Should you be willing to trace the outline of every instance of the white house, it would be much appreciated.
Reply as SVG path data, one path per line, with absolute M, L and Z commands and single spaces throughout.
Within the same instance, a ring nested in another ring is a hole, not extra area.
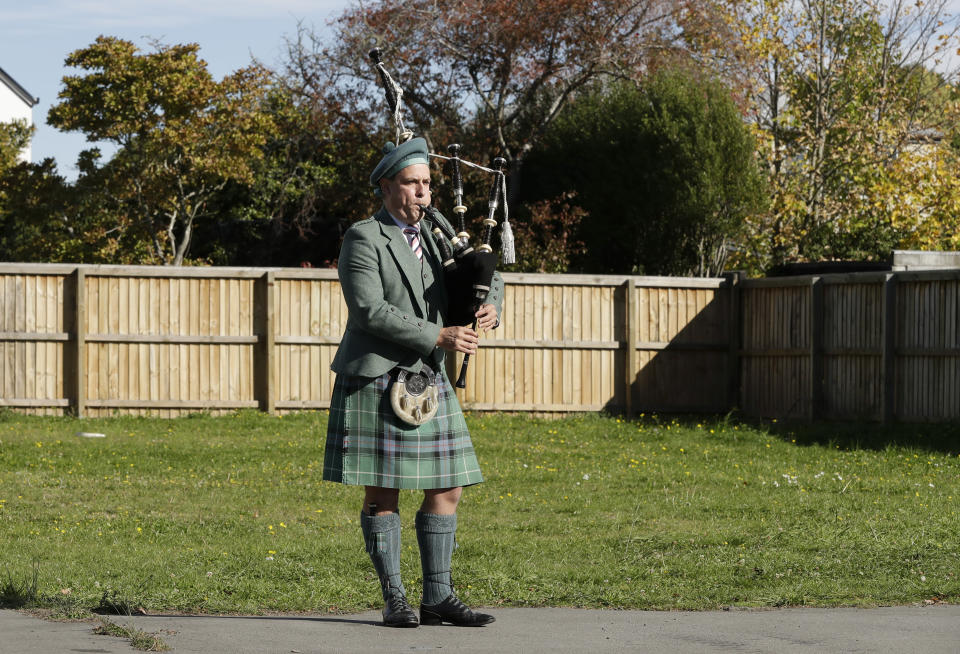
M 40 100 L 34 97 L 0 67 L 0 122 L 9 122 L 19 119 L 25 119 L 29 125 L 33 125 L 32 116 L 32 108 Z M 29 145 L 21 154 L 21 160 L 28 162 L 32 159 Z

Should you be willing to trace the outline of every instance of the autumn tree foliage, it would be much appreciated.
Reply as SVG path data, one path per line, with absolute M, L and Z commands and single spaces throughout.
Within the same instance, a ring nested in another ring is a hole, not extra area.
M 372 44 L 383 46 L 391 68 L 404 88 L 404 98 L 418 128 L 431 136 L 444 136 L 442 129 L 463 130 L 465 122 L 476 119 L 490 143 L 511 161 L 523 157 L 577 89 L 601 75 L 633 77 L 660 48 L 669 47 L 681 13 L 680 4 L 660 1 L 593 0 L 465 0 L 387 0 L 349 10 L 336 23 L 338 39 L 321 64 L 333 64 L 337 75 L 370 81 L 370 64 L 364 57 Z
M 196 222 L 208 215 L 210 200 L 232 180 L 248 183 L 253 180 L 253 165 L 264 156 L 262 148 L 272 128 L 270 116 L 261 110 L 268 72 L 257 66 L 241 69 L 219 81 L 213 80 L 195 44 L 166 46 L 155 42 L 153 52 L 142 52 L 131 42 L 101 35 L 93 44 L 69 54 L 66 63 L 85 72 L 65 77 L 58 103 L 49 110 L 48 123 L 62 130 L 83 132 L 89 141 L 113 143 L 118 149 L 108 162 L 100 164 L 98 150 L 90 150 L 81 155 L 81 183 L 98 189 L 113 223 L 109 228 L 117 242 L 128 241 L 131 247 L 117 248 L 120 260 L 180 265 L 186 260 Z
M 599 79 L 633 79 L 675 59 L 690 57 L 690 44 L 710 26 L 713 3 L 657 0 L 464 0 L 384 0 L 352 6 L 332 26 L 336 36 L 329 43 L 309 30 L 301 29 L 291 49 L 286 77 L 337 115 L 337 129 L 368 133 L 366 148 L 375 152 L 395 135 L 368 53 L 374 45 L 383 48 L 385 65 L 403 90 L 404 122 L 427 139 L 432 151 L 442 153 L 451 142 L 463 143 L 463 157 L 485 165 L 497 155 L 509 159 L 511 204 L 522 178 L 523 163 L 574 96 Z M 484 207 L 487 179 L 468 170 L 464 175 L 469 207 Z M 439 197 L 443 197 L 444 176 L 438 175 Z M 563 197 L 547 199 L 557 207 L 565 203 Z M 536 210 L 542 219 L 550 220 L 542 205 Z M 548 227 L 560 234 L 565 228 L 558 223 Z M 482 210 L 469 213 L 481 217 Z
M 487 165 L 495 155 L 509 159 L 511 217 L 517 234 L 519 270 L 716 274 L 726 264 L 759 273 L 783 262 L 831 259 L 885 259 L 892 248 L 959 249 L 960 225 L 958 58 L 958 19 L 949 14 L 950 0 L 706 0 L 365 0 L 352 5 L 323 34 L 299 25 L 282 68 L 272 74 L 256 62 L 219 81 L 212 78 L 195 44 L 138 48 L 128 41 L 104 36 L 67 58 L 79 73 L 65 77 L 59 101 L 47 118 L 57 128 L 84 133 L 93 145 L 80 156 L 78 181 L 67 184 L 52 162 L 13 165 L 12 154 L 28 135 L 14 127 L 0 125 L 0 256 L 33 260 L 250 265 L 332 265 L 346 227 L 377 209 L 368 178 L 384 143 L 396 138 L 368 51 L 380 46 L 387 67 L 404 91 L 404 121 L 439 154 L 456 141 L 467 160 Z M 467 168 L 463 179 L 473 232 L 486 211 L 487 175 Z M 771 190 L 768 202 L 757 204 L 734 190 L 757 190 L 750 162 L 758 160 Z M 441 211 L 452 205 L 444 165 L 435 163 L 435 199 Z M 658 78 L 681 73 L 689 78 L 657 102 L 651 94 Z M 726 113 L 718 120 L 719 95 L 694 111 L 696 97 L 712 97 L 715 79 L 723 81 Z M 643 98 L 618 106 L 616 88 L 643 89 Z M 756 154 L 730 135 L 746 126 L 753 132 Z M 725 160 L 741 162 L 750 184 L 737 182 Z M 631 113 L 642 107 L 674 107 L 673 114 Z M 95 146 L 104 141 L 116 150 L 107 158 Z M 624 177 L 623 169 L 642 170 L 646 178 Z
M 957 121 L 956 64 L 950 61 L 957 46 L 958 20 L 949 15 L 947 0 L 918 3 L 900 1 L 751 0 L 730 3 L 734 23 L 740 31 L 744 70 L 751 74 L 748 100 L 774 196 L 769 209 L 752 217 L 736 264 L 758 271 L 788 261 L 836 259 L 886 259 L 895 247 L 951 248 L 957 240 L 945 237 L 957 228 L 955 185 L 956 154 L 947 143 Z
M 588 213 L 577 203 L 577 192 L 565 191 L 546 199 L 527 203 L 521 219 L 513 219 L 512 223 L 516 241 L 523 245 L 517 249 L 517 259 L 514 265 L 503 268 L 509 272 L 569 273 L 574 261 L 587 251 L 579 229 Z

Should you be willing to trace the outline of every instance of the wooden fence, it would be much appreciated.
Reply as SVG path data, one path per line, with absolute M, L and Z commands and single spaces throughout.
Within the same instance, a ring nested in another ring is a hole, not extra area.
M 748 280 L 735 285 L 741 307 L 741 407 L 747 415 L 890 421 L 960 421 L 960 270 L 936 271 L 856 274 Z
M 472 410 L 556 412 L 596 410 L 722 412 L 736 406 L 754 416 L 891 420 L 957 420 L 960 414 L 960 272 L 941 271 L 749 280 L 733 275 L 720 279 L 508 274 L 502 327 L 484 336 L 460 400 Z M 250 407 L 272 412 L 328 408 L 334 374 L 328 369 L 348 317 L 334 270 L 191 268 L 0 264 L 0 405 L 34 413 L 92 416 L 134 413 L 167 417 L 200 410 L 216 413 Z

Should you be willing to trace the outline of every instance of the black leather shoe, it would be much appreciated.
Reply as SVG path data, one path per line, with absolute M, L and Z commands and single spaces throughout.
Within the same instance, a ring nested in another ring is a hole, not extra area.
M 495 621 L 494 616 L 473 611 L 465 605 L 452 593 L 440 603 L 433 605 L 420 604 L 420 623 L 424 625 L 440 625 L 445 622 L 458 626 L 471 627 L 477 627 L 486 625 Z
M 416 614 L 403 595 L 397 594 L 392 596 L 387 601 L 382 613 L 383 617 L 383 625 L 390 627 L 397 627 L 404 628 L 417 627 L 419 622 Z

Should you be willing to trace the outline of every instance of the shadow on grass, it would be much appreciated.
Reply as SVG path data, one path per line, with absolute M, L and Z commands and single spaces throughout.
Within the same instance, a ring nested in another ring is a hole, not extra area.
M 843 449 L 880 450 L 897 447 L 953 455 L 960 453 L 960 423 L 928 424 L 898 424 L 884 425 L 873 423 L 829 423 L 825 422 L 807 423 L 778 423 L 764 423 L 770 433 L 788 441 L 796 441 L 796 445 L 811 445 L 838 446 Z
M 786 442 L 801 446 L 826 446 L 852 450 L 869 450 L 878 451 L 896 447 L 953 455 L 960 455 L 960 423 L 897 423 L 886 425 L 868 422 L 849 422 L 765 420 L 745 417 L 733 412 L 724 415 L 655 414 L 632 418 L 633 421 L 641 421 L 647 424 L 670 424 L 674 422 L 679 426 L 692 429 L 699 428 L 706 424 L 713 426 L 745 427 L 761 433 L 765 432 Z
M 32 579 L 23 580 L 15 579 L 8 569 L 5 580 L 0 584 L 0 609 L 17 609 L 33 607 L 38 604 L 38 588 L 39 566 L 35 564 L 33 570 Z
M 105 591 L 102 596 L 98 605 L 90 610 L 92 613 L 100 615 L 114 615 L 127 616 L 144 613 L 143 609 L 138 602 L 129 599 L 118 594 L 116 591 L 110 592 Z

